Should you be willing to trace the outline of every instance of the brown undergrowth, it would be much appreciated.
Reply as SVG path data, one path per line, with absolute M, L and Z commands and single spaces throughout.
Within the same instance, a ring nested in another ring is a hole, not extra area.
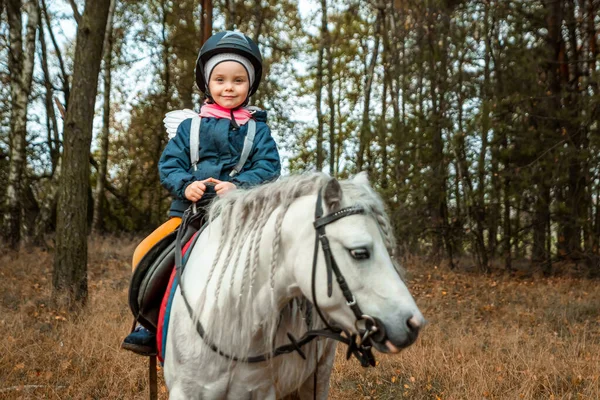
M 570 277 L 548 278 L 524 275 L 515 277 L 500 273 L 484 276 L 427 265 L 417 260 L 407 264 L 409 284 L 429 324 L 415 345 L 396 356 L 377 355 L 378 368 L 362 369 L 356 360 L 343 360 L 344 349 L 340 349 L 331 382 L 330 399 L 600 399 L 600 293 L 598 281 Z M 85 312 L 76 315 L 53 307 L 51 300 L 52 255 L 37 249 L 16 253 L 4 251 L 0 261 L 0 399 L 147 399 L 147 360 L 119 349 L 120 341 L 130 328 L 131 319 L 127 304 L 129 264 L 135 241 L 115 238 L 91 239 L 89 270 L 90 300 Z M 161 381 L 160 398 L 166 398 L 166 391 Z

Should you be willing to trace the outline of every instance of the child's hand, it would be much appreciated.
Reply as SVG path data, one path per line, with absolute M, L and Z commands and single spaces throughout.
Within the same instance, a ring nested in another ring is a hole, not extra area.
M 226 181 L 220 181 L 215 179 L 211 180 L 215 183 L 216 183 L 215 188 L 216 194 L 220 197 L 224 196 L 228 192 L 236 189 L 236 185 L 230 182 Z
M 186 187 L 185 192 L 185 197 L 192 202 L 196 202 L 200 200 L 204 194 L 206 190 L 205 182 L 212 182 L 213 178 L 210 178 L 205 180 L 192 182 L 191 184 Z

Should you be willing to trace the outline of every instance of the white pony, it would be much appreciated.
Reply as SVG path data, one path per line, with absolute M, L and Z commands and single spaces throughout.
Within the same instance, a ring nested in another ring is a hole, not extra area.
M 210 211 L 210 224 L 200 235 L 187 261 L 182 278 L 185 300 L 178 289 L 173 300 L 164 363 L 164 375 L 171 399 L 300 399 L 327 398 L 336 342 L 329 337 L 322 337 L 303 345 L 299 351 L 271 358 L 273 350 L 303 336 L 308 330 L 318 330 L 331 325 L 342 330 L 346 338 L 356 334 L 364 338 L 361 349 L 368 349 L 371 343 L 378 351 L 395 353 L 414 342 L 424 319 L 400 276 L 392 257 L 395 243 L 382 201 L 369 185 L 365 174 L 360 174 L 352 180 L 338 182 L 321 173 L 289 177 L 248 190 L 237 190 L 214 202 Z M 320 208 L 323 212 L 320 236 L 328 236 L 316 242 L 315 215 L 320 216 Z M 341 289 L 340 276 L 347 282 L 347 291 Z M 331 262 L 337 282 L 331 283 Z M 247 362 L 264 354 L 264 361 Z M 319 253 L 315 259 L 313 276 L 313 257 L 315 250 Z

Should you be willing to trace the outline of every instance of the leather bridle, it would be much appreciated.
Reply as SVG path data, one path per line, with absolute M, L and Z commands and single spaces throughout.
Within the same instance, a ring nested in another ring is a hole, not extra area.
M 314 225 L 316 232 L 312 272 L 312 301 L 319 316 L 329 330 L 335 332 L 343 338 L 349 338 L 347 358 L 354 354 L 363 366 L 375 366 L 375 361 L 372 352 L 371 338 L 376 336 L 381 337 L 385 335 L 383 324 L 377 319 L 363 313 L 347 283 L 333 256 L 328 238 L 324 228 L 329 224 L 347 216 L 366 213 L 363 207 L 357 206 L 343 208 L 323 216 L 322 197 L 322 189 L 317 196 Z M 365 321 L 364 333 L 358 344 L 356 334 L 350 334 L 339 328 L 331 326 L 323 314 L 318 304 L 316 294 L 316 274 L 319 242 L 323 251 L 326 264 L 327 280 L 327 295 L 331 298 L 333 289 L 332 277 L 334 273 L 347 305 L 351 308 L 356 318 L 355 323 L 356 330 L 360 332 L 359 323 Z M 341 336 L 342 331 L 346 336 Z
M 317 195 L 314 225 L 316 232 L 312 272 L 312 301 L 314 308 L 325 325 L 325 329 L 307 331 L 301 338 L 295 338 L 291 333 L 287 333 L 290 343 L 275 348 L 270 352 L 259 355 L 241 358 L 225 353 L 214 344 L 207 341 L 204 329 L 198 318 L 196 324 L 196 329 L 199 335 L 211 349 L 226 358 L 236 361 L 251 363 L 263 362 L 278 356 L 296 351 L 302 358 L 307 359 L 301 347 L 320 336 L 336 340 L 345 343 L 348 347 L 346 355 L 347 359 L 354 355 L 360 362 L 363 367 L 375 366 L 375 359 L 373 355 L 371 339 L 381 340 L 385 335 L 383 324 L 376 318 L 363 314 L 359 306 L 333 256 L 325 230 L 325 226 L 350 215 L 365 214 L 365 209 L 359 206 L 354 206 L 343 208 L 323 216 L 322 193 L 322 188 Z M 330 324 L 318 305 L 316 294 L 316 275 L 319 247 L 319 242 L 324 254 L 327 271 L 327 295 L 331 298 L 333 289 L 332 278 L 334 273 L 347 305 L 351 308 L 356 318 L 355 326 L 362 336 L 359 341 L 357 335 Z M 193 219 L 191 207 L 184 214 L 175 245 L 175 267 L 181 295 L 183 299 L 189 315 L 193 320 L 193 311 L 183 289 L 182 274 L 185 266 L 182 262 L 182 246 L 181 239 L 187 227 L 187 221 Z M 364 321 L 364 328 L 359 328 L 359 323 Z

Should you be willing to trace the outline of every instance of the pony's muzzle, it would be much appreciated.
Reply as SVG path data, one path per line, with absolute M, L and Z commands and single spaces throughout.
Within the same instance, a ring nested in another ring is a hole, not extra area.
M 425 322 L 421 314 L 418 312 L 402 318 L 403 322 L 397 326 L 386 326 L 381 320 L 377 319 L 378 327 L 378 331 L 371 336 L 371 339 L 378 351 L 388 353 L 397 353 L 414 343 L 418 336 L 420 329 L 424 326 Z

